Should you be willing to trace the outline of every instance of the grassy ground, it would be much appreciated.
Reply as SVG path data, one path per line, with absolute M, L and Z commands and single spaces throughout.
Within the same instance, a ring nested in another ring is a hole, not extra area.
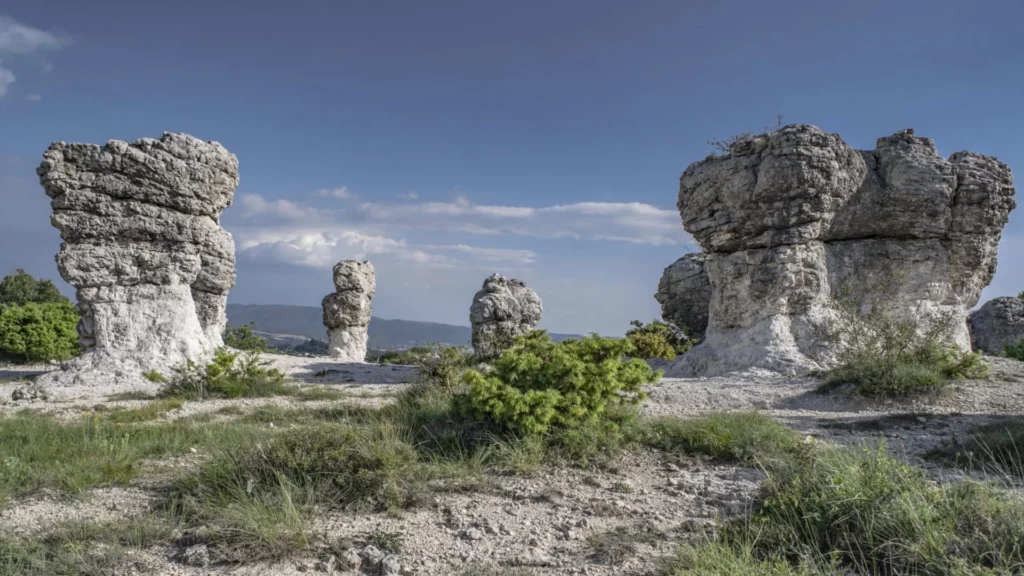
M 615 431 L 596 425 L 534 437 L 514 436 L 453 413 L 448 392 L 419 385 L 380 409 L 337 403 L 327 407 L 265 407 L 245 412 L 232 405 L 218 411 L 230 421 L 206 422 L 191 417 L 168 422 L 163 416 L 183 406 L 178 398 L 156 399 L 139 408 L 105 410 L 71 422 L 23 412 L 0 419 L 0 503 L 46 491 L 72 496 L 94 486 L 126 484 L 147 471 L 147 462 L 196 452 L 197 467 L 168 478 L 155 516 L 114 526 L 67 523 L 41 538 L 0 537 L 0 574 L 106 574 L 127 551 L 157 543 L 175 543 L 188 534 L 190 542 L 208 544 L 213 561 L 248 562 L 314 554 L 338 544 L 311 530 L 315 515 L 326 510 L 380 510 L 394 513 L 423 504 L 437 490 L 484 484 L 489 474 L 528 473 L 544 468 L 601 466 L 616 461 L 626 451 L 642 449 L 764 468 L 768 476 L 749 516 L 726 522 L 717 531 L 680 546 L 679 553 L 662 561 L 663 575 L 818 575 L 875 574 L 975 576 L 1019 573 L 1024 567 L 1024 505 L 997 488 L 972 482 L 935 486 L 920 470 L 890 458 L 883 452 L 805 444 L 794 431 L 759 413 L 710 414 L 693 418 L 626 419 Z M 646 541 L 676 537 L 641 524 L 591 535 L 586 543 L 593 562 L 614 566 Z M 975 437 L 1003 457 L 987 460 L 1005 469 L 1020 462 L 1015 448 L 1024 436 L 1024 428 L 1003 426 L 978 430 Z M 402 550 L 401 535 L 380 531 L 364 538 L 385 550 Z M 468 568 L 466 574 L 487 574 L 486 569 Z

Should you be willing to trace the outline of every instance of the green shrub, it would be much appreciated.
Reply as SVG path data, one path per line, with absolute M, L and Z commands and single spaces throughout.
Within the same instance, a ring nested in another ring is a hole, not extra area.
M 167 383 L 167 379 L 163 374 L 156 370 L 152 370 L 143 372 L 142 376 L 151 382 L 156 383 Z
M 183 366 L 176 368 L 174 374 L 162 391 L 162 395 L 190 399 L 201 399 L 211 397 L 231 398 L 267 396 L 285 394 L 290 390 L 284 385 L 285 374 L 271 367 L 272 362 L 262 359 L 258 350 L 243 353 L 232 352 L 225 348 L 219 348 L 215 351 L 213 360 L 203 367 L 190 360 Z
M 266 352 L 270 349 L 266 339 L 255 334 L 253 322 L 237 327 L 226 327 L 223 333 L 223 340 L 225 346 L 238 350 L 245 351 Z
M 422 376 L 426 381 L 448 389 L 453 388 L 460 383 L 463 373 L 470 364 L 473 358 L 472 353 L 464 347 L 449 346 L 438 343 L 427 348 L 428 352 L 416 358 L 414 362 L 419 368 Z
M 1017 360 L 1024 361 L 1024 339 L 1015 344 L 1004 346 L 1004 356 Z
M 824 447 L 795 458 L 775 463 L 762 487 L 757 506 L 749 518 L 737 519 L 725 525 L 718 542 L 735 550 L 752 549 L 757 557 L 795 560 L 810 557 L 835 559 L 858 574 L 945 575 L 1017 574 L 1024 565 L 1024 503 L 1008 493 L 968 480 L 949 485 L 934 485 L 922 470 L 905 464 L 887 455 L 884 445 L 876 450 Z
M 64 302 L 32 303 L 6 306 L 0 309 L 0 352 L 23 362 L 42 362 L 54 360 L 64 360 L 79 354 L 79 341 L 76 327 L 80 317 L 69 300 Z
M 502 428 L 526 434 L 544 433 L 551 427 L 571 428 L 589 422 L 605 421 L 609 410 L 624 405 L 638 405 L 646 397 L 642 385 L 655 383 L 661 376 L 640 359 L 622 360 L 632 350 L 628 340 L 614 340 L 593 335 L 576 340 L 553 343 L 545 331 L 535 331 L 519 338 L 492 363 L 491 370 L 485 374 L 475 370 L 468 370 L 463 378 L 469 390 L 455 400 L 462 411 L 493 423 Z
M 18 269 L 13 273 L 6 276 L 0 281 L 0 307 L 9 306 L 22 306 L 29 303 L 52 303 L 71 302 L 62 295 L 51 280 L 37 280 L 22 269 Z
M 989 369 L 979 353 L 972 353 L 958 349 L 944 340 L 944 335 L 950 332 L 957 320 L 953 315 L 936 318 L 926 326 L 918 315 L 893 313 L 889 307 L 899 282 L 892 278 L 881 282 L 871 293 L 870 312 L 862 314 L 860 302 L 843 294 L 834 297 L 834 321 L 823 332 L 822 336 L 833 344 L 838 365 L 824 374 L 821 390 L 830 390 L 840 386 L 851 386 L 856 393 L 875 398 L 892 398 L 933 393 L 944 389 L 951 380 L 987 377 Z
M 670 360 L 692 348 L 694 342 L 686 338 L 682 332 L 670 324 L 656 320 L 646 325 L 635 319 L 631 323 L 631 327 L 626 333 L 626 339 L 634 346 L 631 356 L 642 359 L 659 358 Z

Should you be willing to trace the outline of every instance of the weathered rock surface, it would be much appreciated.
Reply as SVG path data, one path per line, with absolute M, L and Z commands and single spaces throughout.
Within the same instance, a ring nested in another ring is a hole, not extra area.
M 534 329 L 541 319 L 542 303 L 536 292 L 526 286 L 524 282 L 516 279 L 507 279 L 498 274 L 493 274 L 484 281 L 482 289 L 476 293 L 470 308 L 470 321 L 472 329 L 472 345 L 475 353 L 482 358 L 493 357 L 510 344 L 511 340 L 516 336 L 528 333 Z
M 691 253 L 684 256 L 665 269 L 659 283 L 657 292 L 654 296 L 661 306 L 663 320 L 670 323 L 683 330 L 688 338 L 702 338 L 707 328 L 712 291 L 705 264 L 706 256 L 701 253 Z
M 205 142 L 185 134 L 165 133 L 161 139 L 144 138 L 132 143 L 113 140 L 104 145 L 53 143 L 36 171 L 53 207 L 52 225 L 59 229 L 64 242 L 56 259 L 60 275 L 77 289 L 78 308 L 82 318 L 78 328 L 84 354 L 60 371 L 43 376 L 41 383 L 59 386 L 105 386 L 120 390 L 155 386 L 140 375 L 149 369 L 165 372 L 187 359 L 201 360 L 222 343 L 227 294 L 235 282 L 234 245 L 231 235 L 218 225 L 220 213 L 231 204 L 238 181 L 238 159 L 217 142 Z
M 329 354 L 343 362 L 364 362 L 367 349 L 368 328 L 371 317 L 371 302 L 375 293 L 375 270 L 371 263 L 351 260 L 346 260 L 334 265 L 333 278 L 336 291 L 326 296 L 322 301 L 324 325 L 327 329 L 329 344 Z
M 1014 297 L 1002 297 L 991 300 L 985 304 L 981 308 L 970 315 L 969 324 L 973 348 L 977 351 L 982 351 L 992 354 L 1001 354 L 1006 346 L 1016 344 L 1024 339 L 1024 300 Z
M 794 375 L 829 365 L 833 352 L 821 336 L 834 320 L 833 294 L 855 298 L 863 312 L 878 304 L 922 319 L 924 327 L 944 317 L 956 317 L 944 337 L 966 350 L 971 343 L 964 319 L 995 272 L 997 244 L 1015 202 L 1011 170 L 997 159 L 963 151 L 944 159 L 938 155 L 933 141 L 906 130 L 878 140 L 874 151 L 856 151 L 835 135 L 808 125 L 793 125 L 735 143 L 728 155 L 694 163 L 681 175 L 678 205 L 684 226 L 703 248 L 712 294 L 706 338 L 668 371 L 668 375 L 713 374 L 760 368 Z

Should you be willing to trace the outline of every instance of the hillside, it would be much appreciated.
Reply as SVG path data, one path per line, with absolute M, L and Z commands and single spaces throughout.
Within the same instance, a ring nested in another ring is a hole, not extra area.
M 239 326 L 252 322 L 258 331 L 281 335 L 292 335 L 324 340 L 326 335 L 322 319 L 322 312 L 320 307 L 284 305 L 244 305 L 228 304 L 227 309 L 228 324 L 232 326 Z M 432 342 L 440 342 L 453 345 L 469 345 L 471 340 L 471 327 L 438 323 L 402 320 L 390 320 L 373 317 L 369 326 L 368 347 L 375 349 L 394 349 L 426 344 Z M 571 334 L 550 334 L 555 341 L 577 336 Z

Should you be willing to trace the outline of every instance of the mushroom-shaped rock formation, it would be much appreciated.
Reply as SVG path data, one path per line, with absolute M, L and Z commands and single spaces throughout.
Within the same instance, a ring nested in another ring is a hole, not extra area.
M 145 370 L 165 372 L 188 359 L 201 361 L 222 343 L 227 295 L 236 280 L 233 237 L 218 224 L 221 212 L 231 204 L 238 181 L 238 159 L 217 142 L 205 142 L 185 134 L 165 133 L 161 139 L 144 138 L 132 143 L 114 140 L 105 145 L 52 143 L 36 172 L 53 208 L 51 222 L 60 232 L 63 242 L 56 259 L 61 277 L 75 287 L 81 320 L 78 328 L 83 355 L 39 380 L 40 386 L 94 386 L 118 390 L 151 388 L 155 385 L 141 375 Z
M 336 291 L 326 296 L 322 302 L 324 324 L 327 329 L 329 354 L 342 362 L 359 363 L 364 362 L 367 350 L 368 327 L 371 319 L 371 302 L 375 294 L 375 270 L 371 263 L 367 261 L 344 260 L 336 264 L 333 269 L 333 279 Z
M 531 332 L 540 321 L 542 312 L 542 302 L 538 295 L 523 282 L 516 279 L 507 279 L 498 274 L 493 274 L 484 281 L 482 289 L 475 294 L 470 309 L 470 321 L 472 329 L 472 346 L 476 355 L 480 358 L 492 358 L 500 354 L 501 350 L 509 346 L 515 337 Z
M 795 375 L 830 365 L 834 351 L 822 334 L 836 318 L 833 295 L 853 298 L 864 313 L 883 299 L 887 309 L 918 317 L 924 329 L 942 318 L 958 318 L 943 336 L 952 344 L 969 350 L 971 340 L 964 320 L 995 272 L 997 244 L 1015 202 L 1011 170 L 994 158 L 961 151 L 945 159 L 938 155 L 933 141 L 906 130 L 879 139 L 874 150 L 856 151 L 835 135 L 809 125 L 789 125 L 771 133 L 736 141 L 724 157 L 711 157 L 690 165 L 681 177 L 678 204 L 684 227 L 703 248 L 712 293 L 706 339 L 666 372 L 670 375 L 712 375 L 744 369 L 762 369 Z

